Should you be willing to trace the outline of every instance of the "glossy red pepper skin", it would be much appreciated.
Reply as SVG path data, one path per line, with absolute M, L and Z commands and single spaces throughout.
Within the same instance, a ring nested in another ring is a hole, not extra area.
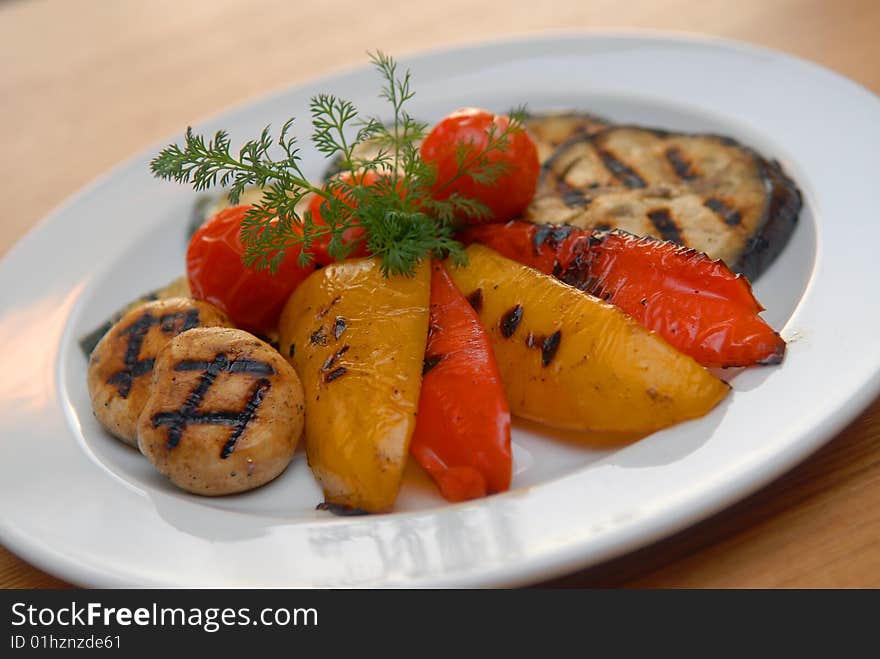
M 612 303 L 649 329 L 654 330 L 673 346 L 706 367 L 728 367 L 780 363 L 785 353 L 785 341 L 758 315 L 763 309 L 754 296 L 747 278 L 732 273 L 722 262 L 712 260 L 704 254 L 669 242 L 639 237 L 617 231 L 593 231 L 564 226 L 557 227 L 513 221 L 503 225 L 469 227 L 461 237 L 466 242 L 480 242 L 510 258 L 556 277 L 569 284 Z
M 510 487 L 512 463 L 510 440 L 510 413 L 489 339 L 476 313 L 455 286 L 442 264 L 433 261 L 432 268 L 429 333 L 416 427 L 411 442 L 410 452 L 435 481 L 444 497 L 450 501 L 463 501 L 506 490 Z

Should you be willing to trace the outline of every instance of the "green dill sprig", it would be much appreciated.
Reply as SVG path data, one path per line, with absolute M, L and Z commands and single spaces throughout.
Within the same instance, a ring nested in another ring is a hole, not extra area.
M 492 183 L 503 173 L 505 164 L 491 155 L 506 148 L 513 131 L 522 130 L 524 112 L 513 112 L 508 126 L 502 131 L 490 130 L 488 142 L 482 149 L 471 143 L 458 145 L 454 177 L 435 190 L 437 168 L 421 159 L 418 148 L 429 127 L 411 116 L 404 107 L 414 94 L 409 70 L 399 74 L 395 60 L 379 51 L 370 58 L 385 82 L 379 95 L 389 103 L 393 119 L 386 124 L 376 118 L 361 118 L 353 103 L 330 94 L 320 94 L 310 101 L 313 146 L 326 157 L 338 160 L 342 169 L 355 174 L 334 177 L 322 186 L 313 186 L 301 170 L 298 142 L 291 131 L 293 120 L 286 122 L 275 139 L 267 125 L 258 139 L 247 141 L 235 156 L 227 133 L 219 130 L 210 141 L 188 129 L 182 147 L 174 143 L 162 150 L 149 166 L 158 178 L 190 184 L 198 191 L 218 186 L 228 189 L 229 202 L 236 204 L 246 187 L 261 187 L 263 197 L 247 211 L 240 234 L 245 248 L 243 259 L 247 266 L 276 271 L 288 252 L 296 247 L 303 266 L 312 260 L 312 246 L 325 240 L 330 256 L 343 260 L 364 240 L 368 251 L 379 259 L 386 275 L 411 275 L 423 258 L 450 256 L 457 264 L 465 261 L 463 246 L 453 238 L 457 217 L 487 218 L 491 211 L 482 203 L 455 193 L 437 195 L 463 175 L 481 183 Z M 302 209 L 307 196 L 314 194 L 322 197 L 321 222 Z M 376 145 L 379 151 L 369 158 L 357 157 L 358 147 L 368 143 Z M 357 226 L 363 229 L 357 238 L 346 232 Z M 363 184 L 369 175 L 372 184 Z

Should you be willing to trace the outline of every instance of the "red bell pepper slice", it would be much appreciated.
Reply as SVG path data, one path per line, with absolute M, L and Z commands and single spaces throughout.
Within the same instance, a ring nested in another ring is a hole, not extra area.
M 462 501 L 509 489 L 511 479 L 510 414 L 497 366 L 488 337 L 478 316 L 455 286 L 442 264 L 433 261 L 432 270 L 429 332 L 416 427 L 412 438 L 410 452 L 435 481 L 444 497 L 450 501 Z
M 656 331 L 671 345 L 707 367 L 727 367 L 780 363 L 785 353 L 785 341 L 757 314 L 764 309 L 755 298 L 747 279 L 730 271 L 723 262 L 712 260 L 706 255 L 670 242 L 638 237 L 619 231 L 594 231 L 565 226 L 538 225 L 514 221 L 501 225 L 485 225 L 468 228 L 461 237 L 465 241 L 485 244 L 507 257 L 556 277 L 569 284 L 612 303 L 649 329 Z

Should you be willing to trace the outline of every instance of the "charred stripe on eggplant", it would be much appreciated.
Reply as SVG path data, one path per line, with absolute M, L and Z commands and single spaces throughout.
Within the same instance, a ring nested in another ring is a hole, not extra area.
M 704 206 L 711 210 L 722 219 L 724 223 L 730 226 L 737 226 L 741 224 L 742 220 L 742 216 L 736 209 L 731 207 L 721 199 L 711 197 L 704 202 Z
M 646 188 L 646 181 L 633 169 L 622 161 L 609 151 L 605 149 L 599 149 L 598 152 L 602 162 L 611 174 L 627 188 Z
M 677 177 L 685 181 L 690 181 L 696 179 L 698 175 L 692 170 L 692 165 L 686 158 L 682 152 L 678 147 L 669 147 L 664 152 L 667 160 L 673 168 Z
M 682 235 L 680 229 L 672 217 L 669 209 L 656 209 L 647 213 L 648 217 L 660 235 L 661 239 L 677 243 L 682 243 Z

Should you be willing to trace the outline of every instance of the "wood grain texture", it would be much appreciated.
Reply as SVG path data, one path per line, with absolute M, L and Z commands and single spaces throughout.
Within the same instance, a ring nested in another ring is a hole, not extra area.
M 0 145 L 0 183 L 4 208 L 0 231 L 0 256 L 53 207 L 115 163 L 193 122 L 271 90 L 364 61 L 364 52 L 378 47 L 397 56 L 422 49 L 553 30 L 618 29 L 640 28 L 698 32 L 759 43 L 819 62 L 876 91 L 880 90 L 880 43 L 875 36 L 880 20 L 880 3 L 870 0 L 724 0 L 554 1 L 530 2 L 450 0 L 429 4 L 390 0 L 371 4 L 342 0 L 327 5 L 315 1 L 152 0 L 0 0 Z M 545 584 L 566 587 L 880 587 L 880 400 L 846 430 L 797 469 L 742 503 L 680 534 L 622 558 Z M 61 583 L 0 548 L 0 587 L 59 587 Z

